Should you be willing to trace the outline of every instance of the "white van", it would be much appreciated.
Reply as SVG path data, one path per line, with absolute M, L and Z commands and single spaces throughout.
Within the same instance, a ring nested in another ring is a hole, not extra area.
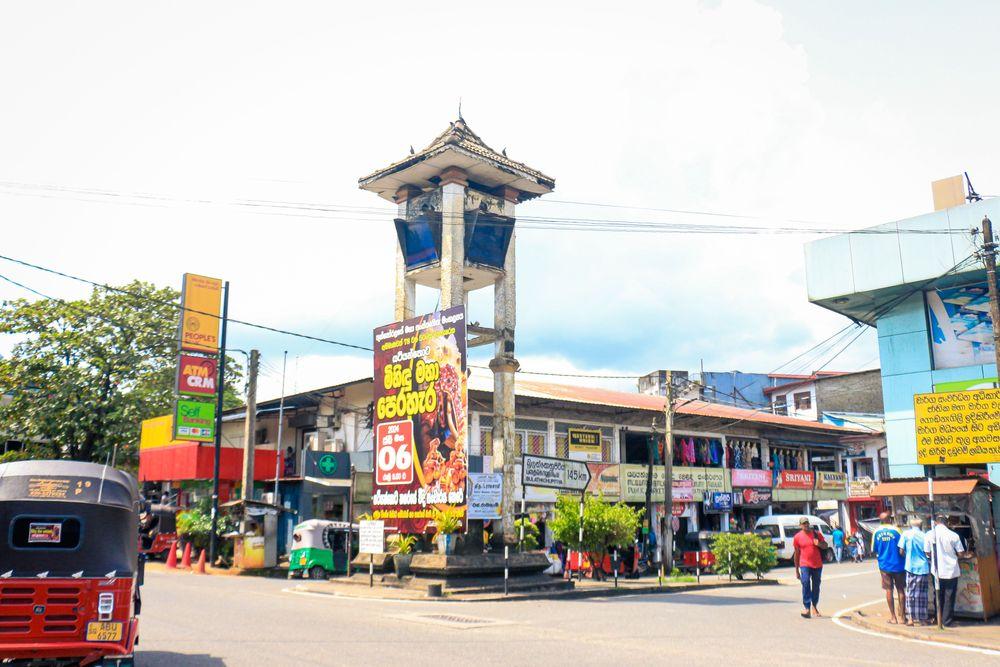
M 814 530 L 818 530 L 826 542 L 826 547 L 822 552 L 824 562 L 831 562 L 834 558 L 832 546 L 833 546 L 832 529 L 826 521 L 814 515 L 790 514 L 765 516 L 758 519 L 755 525 L 755 532 L 761 534 L 765 532 L 770 535 L 771 543 L 777 548 L 777 556 L 779 560 L 793 560 L 794 550 L 792 543 L 795 534 L 800 530 L 799 523 L 803 517 L 807 518 Z

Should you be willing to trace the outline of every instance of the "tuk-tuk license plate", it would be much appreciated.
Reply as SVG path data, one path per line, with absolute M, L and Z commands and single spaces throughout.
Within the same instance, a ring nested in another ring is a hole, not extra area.
M 123 630 L 123 622 L 91 622 L 87 624 L 86 641 L 93 641 L 104 642 L 115 641 L 121 641 Z

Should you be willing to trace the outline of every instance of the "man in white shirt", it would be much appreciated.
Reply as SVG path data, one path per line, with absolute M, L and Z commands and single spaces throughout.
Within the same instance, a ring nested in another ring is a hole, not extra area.
M 940 513 L 936 518 L 935 526 L 925 535 L 924 548 L 931 561 L 933 574 L 937 577 L 941 592 L 941 616 L 943 625 L 948 628 L 952 623 L 958 582 L 960 574 L 959 559 L 966 557 L 965 546 L 960 536 L 946 526 L 947 516 Z

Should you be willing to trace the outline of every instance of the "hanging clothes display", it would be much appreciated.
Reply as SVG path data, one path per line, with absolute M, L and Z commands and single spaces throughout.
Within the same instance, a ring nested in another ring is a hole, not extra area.
M 682 455 L 682 462 L 685 466 L 694 465 L 696 460 L 695 446 L 693 438 L 687 438 L 683 440 Z
M 761 457 L 760 453 L 759 444 L 755 444 L 752 446 L 751 459 L 751 467 L 755 469 L 761 469 Z

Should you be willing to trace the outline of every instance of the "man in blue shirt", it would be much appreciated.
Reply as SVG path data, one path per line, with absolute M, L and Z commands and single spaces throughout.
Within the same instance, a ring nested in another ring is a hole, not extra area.
M 881 523 L 878 529 L 874 532 L 872 540 L 872 550 L 877 556 L 879 568 L 882 579 L 882 587 L 886 594 L 887 605 L 890 613 L 890 624 L 898 624 L 895 610 L 893 588 L 898 592 L 900 613 L 905 623 L 905 587 L 906 583 L 905 570 L 905 560 L 900 550 L 901 533 L 891 522 L 891 515 L 887 512 L 883 512 L 879 516 Z
M 922 522 L 919 516 L 914 515 L 909 520 L 910 529 L 904 532 L 899 542 L 899 549 L 904 558 L 905 580 L 905 606 L 907 619 L 906 624 L 911 626 L 915 623 L 921 625 L 929 623 L 928 602 L 928 578 L 930 570 L 930 565 L 925 549 L 925 533 L 921 530 Z
M 845 534 L 843 530 L 838 525 L 833 529 L 832 538 L 834 553 L 837 563 L 841 563 L 843 554 Z

